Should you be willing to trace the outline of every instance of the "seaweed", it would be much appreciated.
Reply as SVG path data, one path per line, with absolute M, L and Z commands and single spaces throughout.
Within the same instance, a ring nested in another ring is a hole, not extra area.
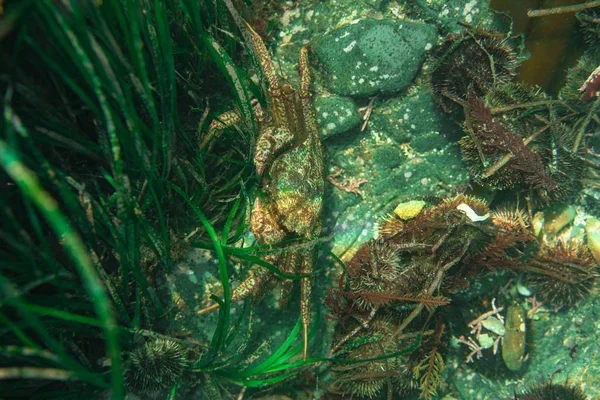
M 226 143 L 219 141 L 203 152 L 197 145 L 210 113 L 206 101 L 227 98 L 227 91 L 217 91 L 211 82 L 229 79 L 234 97 L 243 107 L 251 108 L 249 97 L 235 90 L 237 81 L 244 78 L 225 51 L 236 54 L 236 43 L 214 29 L 215 20 L 221 21 L 220 29 L 233 30 L 224 9 L 211 2 L 141 2 L 122 0 L 100 2 L 24 2 L 18 7 L 9 7 L 2 20 L 2 116 L 0 142 L 3 186 L 0 247 L 3 261 L 0 282 L 3 300 L 0 311 L 5 358 L 0 368 L 12 397 L 27 397 L 40 390 L 94 394 L 109 390 L 113 398 L 123 398 L 125 391 L 150 392 L 160 389 L 175 393 L 180 381 L 212 380 L 199 373 L 190 377 L 191 365 L 224 363 L 217 355 L 228 349 L 236 335 L 243 342 L 242 319 L 231 322 L 227 306 L 221 314 L 210 343 L 203 342 L 198 335 L 181 339 L 172 331 L 167 313 L 170 305 L 157 284 L 168 275 L 184 250 L 189 247 L 184 234 L 197 226 L 181 210 L 195 213 L 201 225 L 196 234 L 211 239 L 211 248 L 218 252 L 222 286 L 228 288 L 227 261 L 221 247 L 242 235 L 247 186 L 252 174 L 250 147 L 253 137 L 251 124 Z M 166 368 L 151 370 L 155 359 Z M 226 289 L 223 304 L 230 302 Z M 224 78 L 218 67 L 229 72 Z

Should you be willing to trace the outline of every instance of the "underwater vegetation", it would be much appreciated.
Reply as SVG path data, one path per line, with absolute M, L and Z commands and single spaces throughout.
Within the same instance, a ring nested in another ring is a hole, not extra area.
M 254 171 L 252 145 L 254 138 L 250 128 L 224 133 L 219 140 L 201 142 L 209 121 L 238 101 L 240 109 L 252 111 L 252 103 L 237 83 L 248 78 L 236 68 L 229 54 L 239 58 L 239 45 L 222 31 L 236 31 L 224 3 L 187 1 L 159 2 L 109 0 L 101 2 L 12 2 L 1 19 L 0 83 L 2 114 L 0 125 L 1 234 L 0 311 L 2 361 L 0 365 L 3 396 L 14 398 L 75 396 L 124 398 L 125 393 L 164 395 L 186 382 L 182 391 L 219 398 L 234 381 L 264 386 L 264 378 L 254 379 L 271 368 L 285 372 L 283 365 L 300 351 L 284 342 L 276 356 L 255 362 L 260 346 L 249 345 L 252 317 L 249 308 L 231 323 L 226 295 L 218 321 L 209 331 L 184 330 L 171 318 L 183 299 L 168 296 L 164 286 L 183 252 L 191 247 L 190 240 L 206 241 L 219 251 L 218 269 L 227 288 L 227 256 L 222 247 L 244 235 L 244 210 Z M 298 336 L 299 327 L 290 332 L 290 342 Z
M 527 367 L 528 318 L 543 304 L 557 311 L 574 305 L 594 290 L 600 259 L 600 222 L 592 217 L 577 222 L 584 187 L 598 187 L 600 143 L 596 143 L 600 54 L 590 49 L 569 72 L 566 85 L 555 100 L 536 87 L 514 82 L 516 68 L 522 58 L 511 35 L 466 25 L 421 53 L 431 57 L 421 75 L 442 110 L 451 115 L 464 135 L 457 143 L 472 180 L 469 188 L 445 188 L 441 197 L 414 197 L 398 203 L 394 187 L 389 188 L 390 201 L 376 206 L 368 218 L 378 219 L 377 237 L 355 245 L 356 252 L 344 263 L 328 249 L 323 214 L 328 213 L 325 173 L 328 142 L 321 142 L 313 108 L 310 40 L 283 43 L 298 56 L 296 86 L 286 79 L 281 54 L 268 47 L 277 11 L 287 13 L 280 23 L 288 25 L 298 1 L 65 1 L 0 2 L 0 183 L 0 339 L 0 381 L 5 398 L 228 398 L 393 398 L 409 396 L 430 399 L 449 389 L 445 374 L 454 353 L 468 364 L 493 353 L 515 377 Z M 528 309 L 511 296 L 478 299 L 473 307 L 456 300 L 490 276 L 500 274 L 535 294 Z M 581 398 L 579 389 L 549 383 L 515 394 L 515 398 Z M 336 185 L 361 201 L 370 197 L 368 179 L 350 178 Z M 597 8 L 578 12 L 591 46 L 597 46 Z M 273 296 L 282 308 L 290 301 L 299 305 L 291 324 L 274 305 Z M 185 257 L 193 250 L 203 251 L 202 269 L 190 268 Z M 326 299 L 318 299 L 321 288 L 334 280 Z M 474 309 L 481 314 L 458 326 Z M 278 298 L 271 293 L 276 284 L 282 287 Z M 374 97 L 367 108 L 377 114 Z
M 321 233 L 322 222 L 323 198 L 325 188 L 324 163 L 316 118 L 310 91 L 311 80 L 308 59 L 308 48 L 304 47 L 300 50 L 299 68 L 299 90 L 298 94 L 288 83 L 281 83 L 267 49 L 259 35 L 247 24 L 266 87 L 266 107 L 262 108 L 259 102 L 254 107 L 256 121 L 259 126 L 253 159 L 261 183 L 251 212 L 250 223 L 253 234 L 261 245 L 274 245 L 288 240 L 301 238 L 312 241 Z M 277 266 L 285 274 L 311 275 L 315 257 L 314 249 L 289 249 L 282 254 L 265 256 L 265 260 Z M 258 265 L 241 284 L 232 292 L 231 301 L 235 302 L 255 293 L 255 302 L 276 283 L 277 278 L 274 273 Z M 307 277 L 300 280 L 301 292 L 301 314 L 304 342 L 304 360 L 307 355 L 308 328 L 310 323 L 310 298 L 312 283 Z M 233 111 L 217 118 L 206 135 L 218 135 L 215 131 L 221 131 L 239 122 L 242 118 L 238 111 Z M 281 306 L 287 305 L 293 281 L 287 280 L 282 283 Z M 214 309 L 210 307 L 200 313 Z

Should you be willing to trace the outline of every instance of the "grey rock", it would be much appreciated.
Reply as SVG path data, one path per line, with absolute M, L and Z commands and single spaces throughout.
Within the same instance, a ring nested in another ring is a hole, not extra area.
M 329 90 L 340 95 L 366 96 L 378 93 L 393 93 L 406 88 L 412 83 L 422 64 L 428 49 L 432 48 L 436 40 L 436 28 L 429 24 L 404 21 L 380 20 L 365 18 L 354 24 L 347 24 L 326 34 L 315 43 L 314 50 L 322 68 L 324 86 Z

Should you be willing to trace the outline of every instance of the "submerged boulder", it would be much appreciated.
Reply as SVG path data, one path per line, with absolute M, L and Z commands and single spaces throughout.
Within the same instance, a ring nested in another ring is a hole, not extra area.
M 367 96 L 377 93 L 391 93 L 399 91 L 407 87 L 412 83 L 420 68 L 427 52 L 436 43 L 436 28 L 430 24 L 404 21 L 381 20 L 366 18 L 354 23 L 347 24 L 326 34 L 315 43 L 314 50 L 322 68 L 324 86 L 329 90 L 340 95 Z

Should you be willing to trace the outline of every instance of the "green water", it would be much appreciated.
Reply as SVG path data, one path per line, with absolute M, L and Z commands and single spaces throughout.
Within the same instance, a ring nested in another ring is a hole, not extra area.
M 600 261 L 600 51 L 599 2 L 517 2 L 484 0 L 178 1 L 0 1 L 0 80 L 2 115 L 0 126 L 0 353 L 0 399 L 26 398 L 237 399 L 600 399 L 598 268 Z

